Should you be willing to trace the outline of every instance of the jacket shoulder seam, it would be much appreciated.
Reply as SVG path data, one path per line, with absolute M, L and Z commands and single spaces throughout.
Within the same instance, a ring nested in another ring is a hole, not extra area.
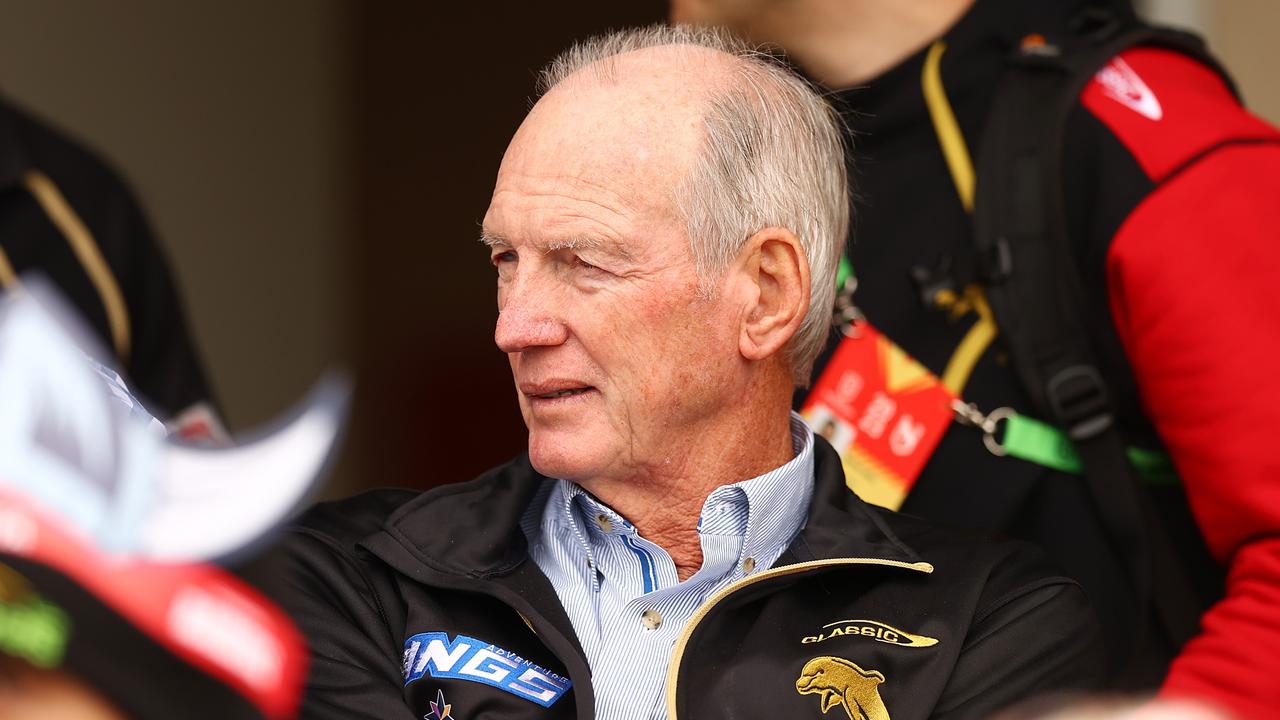
M 1202 149 L 1171 169 L 1160 177 L 1153 180 L 1157 189 L 1175 179 L 1185 172 L 1190 170 L 1203 161 L 1210 159 L 1220 151 L 1236 147 L 1245 147 L 1265 145 L 1280 146 L 1280 137 L 1272 136 L 1241 136 L 1223 139 L 1216 143 Z

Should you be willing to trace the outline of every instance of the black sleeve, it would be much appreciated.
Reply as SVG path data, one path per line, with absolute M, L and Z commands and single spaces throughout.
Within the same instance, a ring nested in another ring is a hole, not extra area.
M 362 718 L 385 720 L 416 720 L 406 703 L 402 691 L 401 650 L 392 635 L 378 600 L 377 578 L 370 578 L 350 555 L 323 536 L 305 531 L 291 532 L 285 543 L 288 565 L 288 590 L 279 599 L 309 642 L 312 654 L 301 718 L 331 720 Z
M 1102 681 L 1105 660 L 1099 624 L 1082 590 L 1073 582 L 1059 577 L 1030 582 L 995 599 L 975 617 L 952 675 L 932 715 L 935 719 L 984 718 L 1020 700 L 1052 692 L 1096 688 Z

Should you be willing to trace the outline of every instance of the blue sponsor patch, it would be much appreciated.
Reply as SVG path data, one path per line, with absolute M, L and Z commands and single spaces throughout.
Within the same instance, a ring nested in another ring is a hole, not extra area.
M 432 677 L 467 680 L 492 686 L 545 707 L 550 707 L 573 686 L 569 679 L 528 661 L 513 653 L 481 640 L 461 635 L 452 640 L 443 632 L 428 632 L 414 635 L 405 641 L 403 657 L 403 673 L 406 685 L 428 674 Z

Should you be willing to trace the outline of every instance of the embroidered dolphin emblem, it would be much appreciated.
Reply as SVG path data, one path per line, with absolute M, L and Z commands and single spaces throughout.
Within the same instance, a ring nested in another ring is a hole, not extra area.
M 884 674 L 874 670 L 864 670 L 851 661 L 839 657 L 824 656 L 815 658 L 806 663 L 796 683 L 797 693 L 804 694 L 821 694 L 821 709 L 824 714 L 838 705 L 844 709 L 850 720 L 890 720 L 887 709 L 879 695 L 878 686 L 885 681 Z

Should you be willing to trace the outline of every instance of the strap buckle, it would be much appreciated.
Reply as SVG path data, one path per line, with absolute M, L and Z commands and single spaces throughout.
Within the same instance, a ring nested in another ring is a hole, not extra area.
M 1076 441 L 1087 440 L 1097 436 L 1111 427 L 1114 420 L 1105 383 L 1095 367 L 1088 365 L 1072 365 L 1054 374 L 1046 385 L 1047 398 L 1055 414 L 1070 438 Z
M 1010 450 L 997 438 L 1001 422 L 1010 422 L 1018 415 L 1011 407 L 1000 407 L 988 414 L 983 414 L 973 403 L 966 403 L 962 400 L 957 398 L 952 401 L 951 407 L 955 415 L 956 421 L 963 425 L 975 427 L 982 431 L 984 444 L 993 455 L 1000 457 L 1008 455 Z

